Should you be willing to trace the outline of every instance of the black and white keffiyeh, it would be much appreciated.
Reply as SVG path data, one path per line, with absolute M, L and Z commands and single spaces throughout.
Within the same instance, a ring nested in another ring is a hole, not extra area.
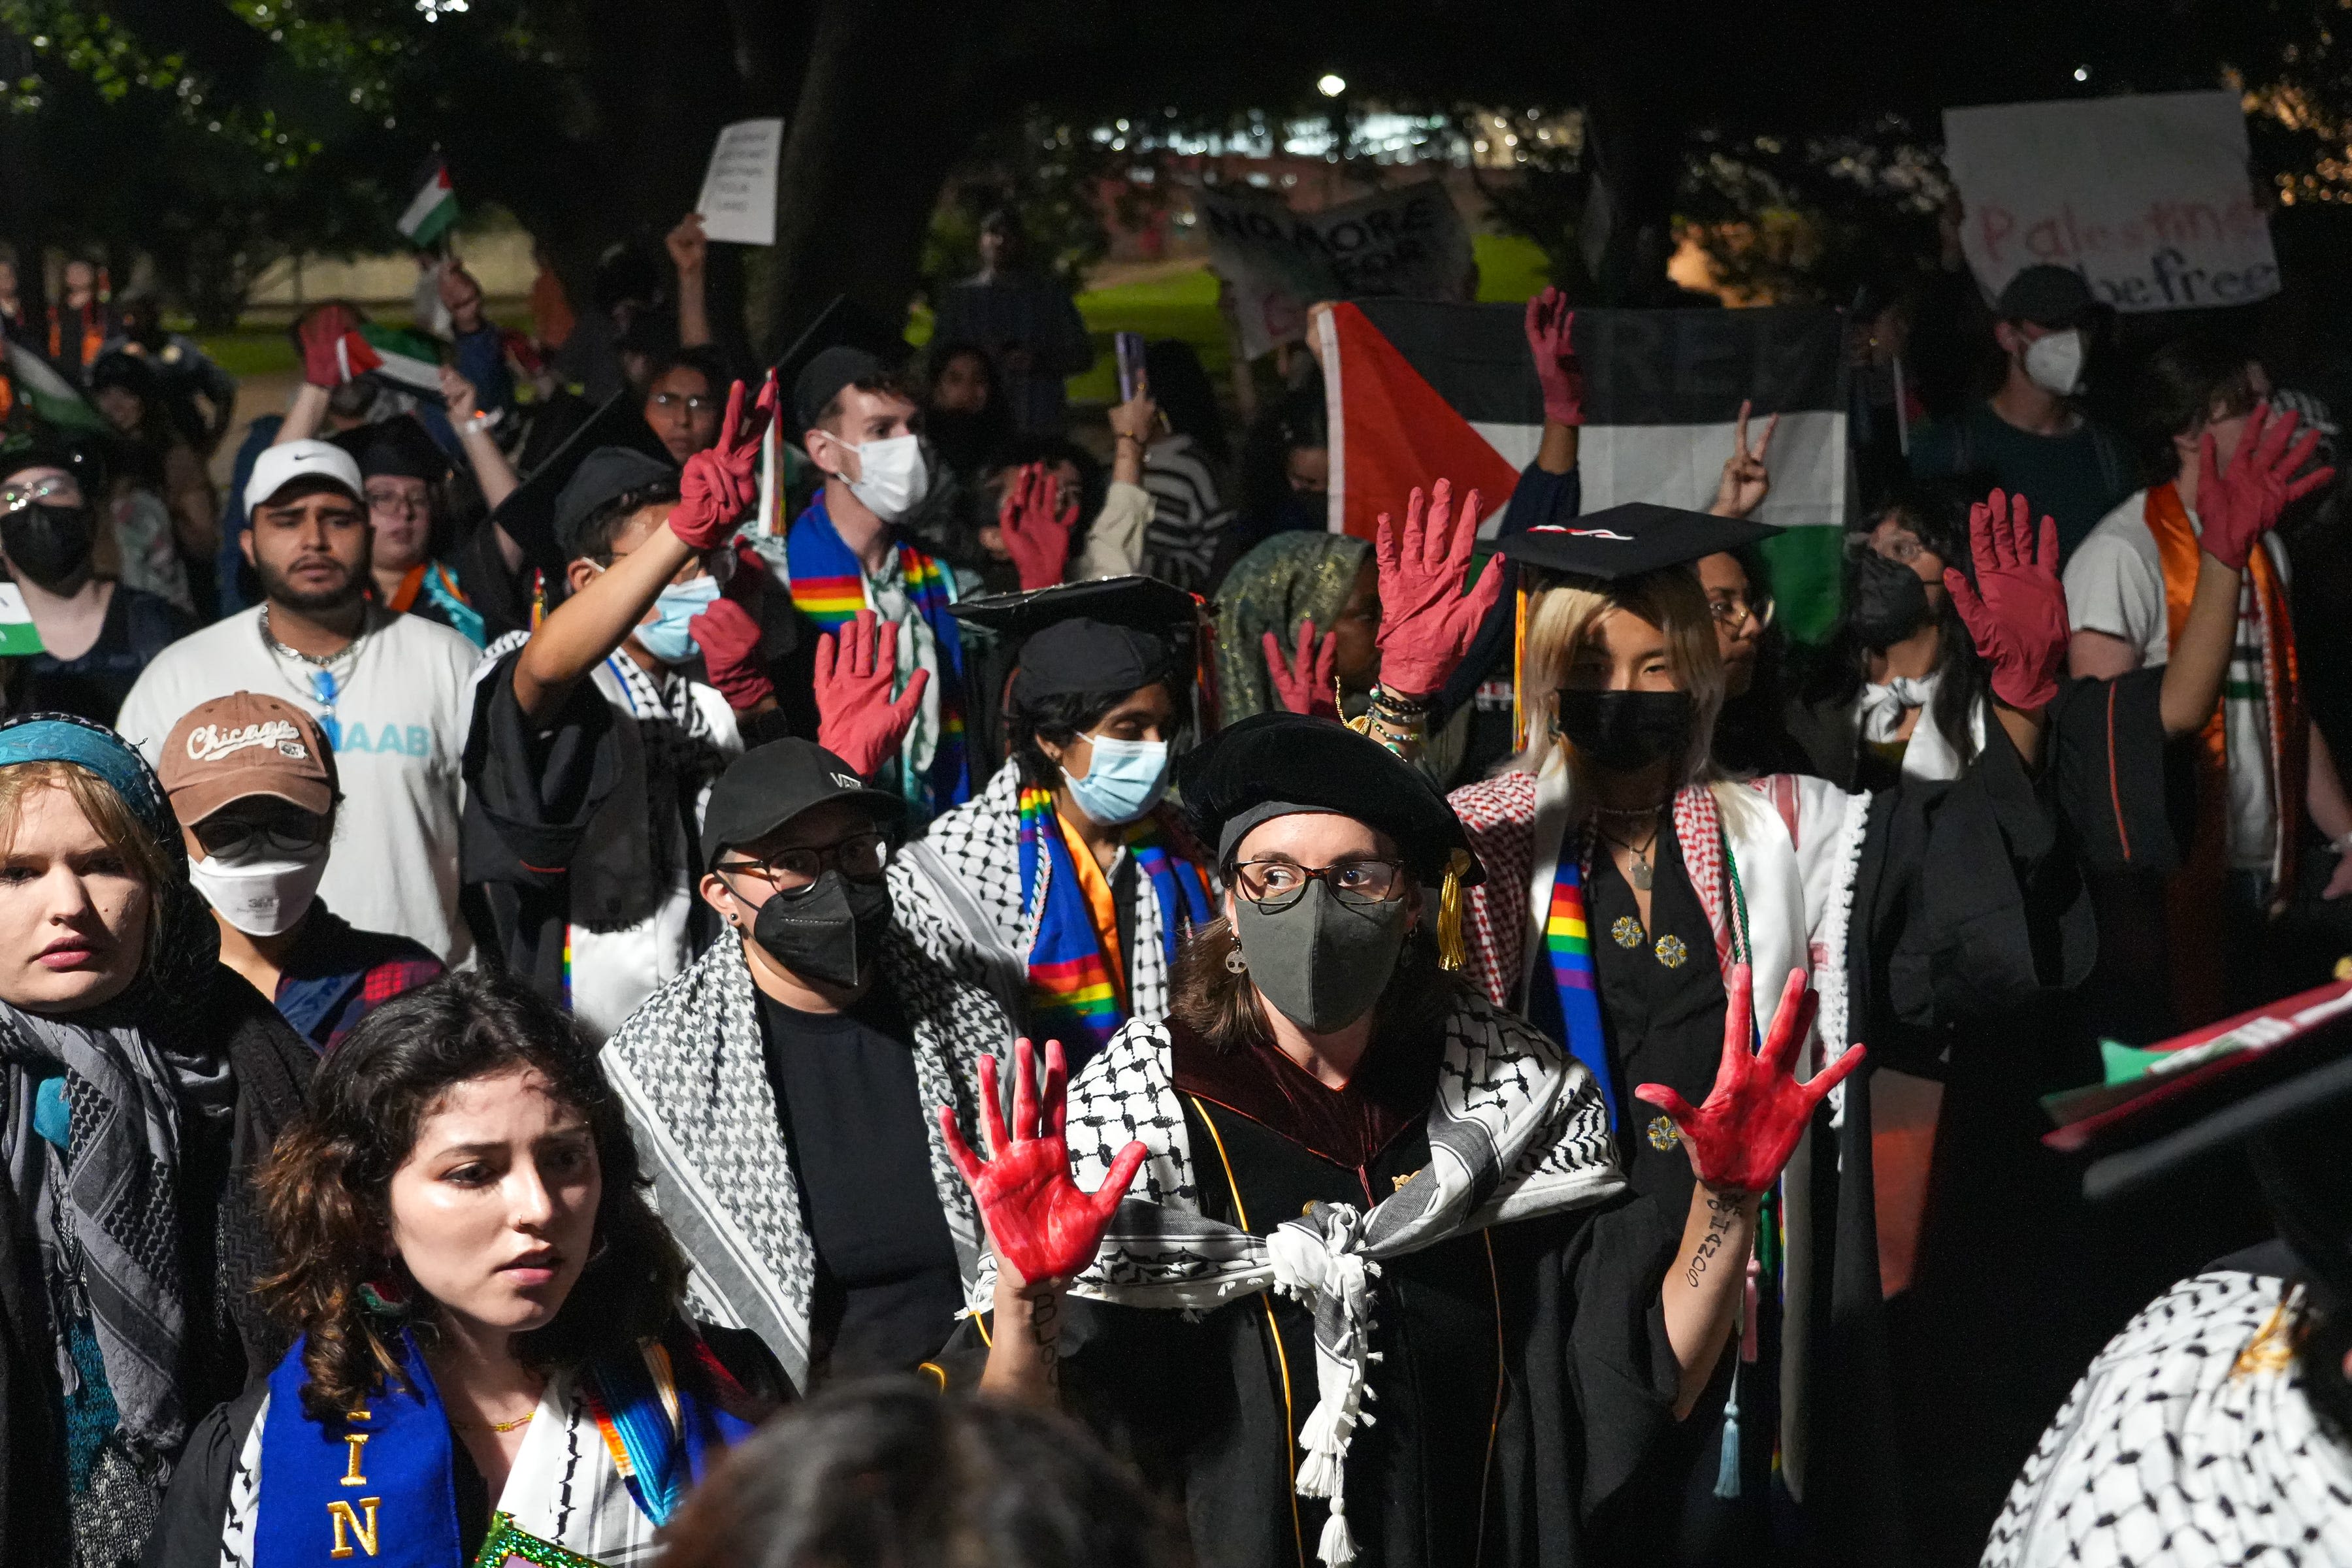
M 2289 1349 L 2294 1288 L 2276 1277 L 2218 1270 L 2181 1282 L 2147 1309 L 2097 1356 L 2016 1481 L 1981 1560 L 1986 1568 L 2220 1568 L 2255 1563 L 2352 1564 L 2352 1451 L 2319 1423 Z
M 1204 1310 L 1272 1289 L 1302 1301 L 1316 1316 L 1318 1405 L 1301 1426 L 1297 1492 L 1331 1503 L 1318 1554 L 1335 1568 L 1354 1559 L 1354 1543 L 1344 1516 L 1344 1465 L 1352 1431 L 1364 1418 L 1378 1264 L 1483 1228 L 1594 1204 L 1622 1190 L 1599 1089 L 1587 1070 L 1532 1027 L 1476 995 L 1466 995 L 1448 1013 L 1437 1087 L 1426 1121 L 1431 1163 L 1369 1211 L 1327 1203 L 1259 1237 L 1203 1215 L 1164 1024 L 1130 1022 L 1083 1069 L 1068 1091 L 1066 1133 L 1074 1178 L 1087 1191 L 1099 1186 L 1119 1150 L 1139 1139 L 1150 1153 L 1075 1293 L 1130 1307 Z M 989 1300 L 993 1279 L 981 1279 L 971 1299 L 976 1311 Z
M 693 1265 L 689 1310 L 706 1321 L 753 1330 L 777 1356 L 797 1389 L 807 1392 L 816 1263 L 766 1062 L 754 985 L 740 940 L 719 940 L 684 973 L 657 991 L 614 1035 L 602 1056 L 654 1182 L 656 1205 Z M 984 1248 L 971 1197 L 948 1153 L 935 1114 L 940 1105 L 952 1105 L 968 1139 L 978 1140 L 978 1059 L 1009 1048 L 1009 1026 L 988 994 L 956 978 L 895 926 L 881 952 L 878 984 L 888 988 L 908 1019 L 920 1110 L 929 1137 L 930 1172 L 966 1280 L 971 1281 Z

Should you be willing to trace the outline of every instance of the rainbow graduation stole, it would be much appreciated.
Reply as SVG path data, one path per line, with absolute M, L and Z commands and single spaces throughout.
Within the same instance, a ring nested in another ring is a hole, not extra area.
M 1543 938 L 1560 1010 L 1565 1042 L 1571 1055 L 1590 1070 L 1601 1089 L 1612 1130 L 1621 1122 L 1618 1095 L 1610 1066 L 1597 994 L 1597 981 L 1579 858 L 1565 847 L 1555 873 Z
M 899 569 L 909 602 L 929 628 L 940 649 L 940 670 L 938 681 L 941 730 L 927 777 L 902 783 L 902 793 L 927 819 L 969 798 L 970 784 L 965 748 L 965 727 L 959 700 L 963 666 L 960 626 L 951 612 L 952 594 L 948 570 L 940 562 L 908 543 L 898 544 Z M 831 523 L 821 490 L 793 525 L 786 536 L 787 584 L 794 607 L 822 633 L 834 632 L 868 606 L 862 566 Z
M 582 1383 L 583 1401 L 634 1502 L 656 1525 L 667 1524 L 694 1479 L 704 1473 L 713 1444 L 730 1445 L 750 1433 L 748 1425 L 715 1408 L 707 1410 L 707 1420 L 681 1419 L 685 1415 L 667 1347 L 657 1342 L 646 1345 L 641 1356 L 614 1356 L 591 1365 Z M 707 1378 L 724 1388 L 734 1381 L 698 1335 L 693 1348 Z
M 1104 952 L 1106 942 L 1116 943 L 1116 931 L 1098 931 L 1078 869 L 1073 861 L 1049 791 L 1030 785 L 1020 792 L 1019 854 L 1024 909 L 1034 900 L 1041 862 L 1048 886 L 1028 959 L 1030 1033 L 1036 1040 L 1061 1039 L 1072 1075 L 1127 1021 L 1128 1005 Z M 1157 900 L 1163 950 L 1171 964 L 1183 934 L 1212 918 L 1213 905 L 1201 868 L 1169 852 L 1151 817 L 1147 816 L 1129 829 L 1128 847 Z

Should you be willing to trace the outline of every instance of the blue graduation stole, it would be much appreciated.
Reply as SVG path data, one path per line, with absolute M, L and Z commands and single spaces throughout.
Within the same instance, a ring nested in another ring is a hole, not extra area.
M 462 1561 L 452 1472 L 452 1436 L 432 1377 L 410 1336 L 402 1336 L 403 1387 L 387 1384 L 345 1419 L 314 1422 L 304 1410 L 299 1394 L 308 1378 L 299 1341 L 273 1372 L 263 1436 L 260 1508 L 255 1536 L 256 1568 L 320 1568 L 346 1560 L 377 1568 L 453 1568 Z

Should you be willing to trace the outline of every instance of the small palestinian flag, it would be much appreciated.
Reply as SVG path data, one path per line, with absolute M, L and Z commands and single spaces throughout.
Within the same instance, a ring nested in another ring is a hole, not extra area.
M 19 407 L 59 430 L 105 431 L 109 427 L 102 415 L 43 358 L 22 345 L 12 342 L 5 344 L 5 378 L 11 408 Z
M 418 174 L 415 195 L 396 223 L 401 234 L 420 249 L 433 247 L 457 219 L 458 206 L 446 165 L 437 155 L 428 160 Z
M 441 403 L 439 347 L 434 339 L 420 333 L 363 323 L 343 334 L 336 348 L 346 380 L 373 373 L 394 387 L 436 405 Z
M 1801 640 L 1825 637 L 1837 615 L 1843 531 L 1850 512 L 1842 317 L 1834 309 L 1784 307 L 1749 310 L 1579 310 L 1573 330 L 1587 390 L 1579 458 L 1585 512 L 1637 500 L 1703 511 L 1712 502 L 1743 398 L 1752 402 L 1751 445 L 1774 412 L 1781 416 L 1768 455 L 1771 491 L 1755 519 L 1792 530 L 1765 544 L 1782 623 Z M 1330 527 L 1370 538 L 1380 511 L 1400 512 L 1409 489 L 1450 477 L 1456 491 L 1479 489 L 1488 533 L 1541 439 L 1543 399 L 1523 334 L 1524 307 L 1369 299 L 1338 306 L 1319 319 L 1330 429 Z

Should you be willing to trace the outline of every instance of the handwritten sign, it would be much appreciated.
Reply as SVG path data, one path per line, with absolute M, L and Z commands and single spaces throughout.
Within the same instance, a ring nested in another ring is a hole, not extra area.
M 1962 247 L 1979 283 L 1993 295 L 2025 267 L 2048 262 L 2078 270 L 2100 299 L 2120 310 L 2137 312 L 2243 304 L 2276 293 L 2280 279 L 2264 213 L 2254 201 L 2243 115 L 2238 96 L 2228 91 L 2199 91 L 1946 110 L 1946 163 L 1965 203 Z
M 1194 210 L 1208 241 L 1213 268 L 1234 288 L 1244 357 L 1255 358 L 1281 344 L 1303 340 L 1307 308 L 1318 300 L 1387 297 L 1466 301 L 1474 293 L 1475 273 L 1470 237 L 1442 183 L 1430 180 L 1310 214 L 1296 213 L 1277 199 L 1245 190 L 1200 190 L 1193 193 Z
M 696 211 L 703 217 L 705 233 L 709 239 L 769 247 L 774 243 L 776 186 L 783 123 L 780 118 L 740 121 L 724 127 L 716 142 Z

